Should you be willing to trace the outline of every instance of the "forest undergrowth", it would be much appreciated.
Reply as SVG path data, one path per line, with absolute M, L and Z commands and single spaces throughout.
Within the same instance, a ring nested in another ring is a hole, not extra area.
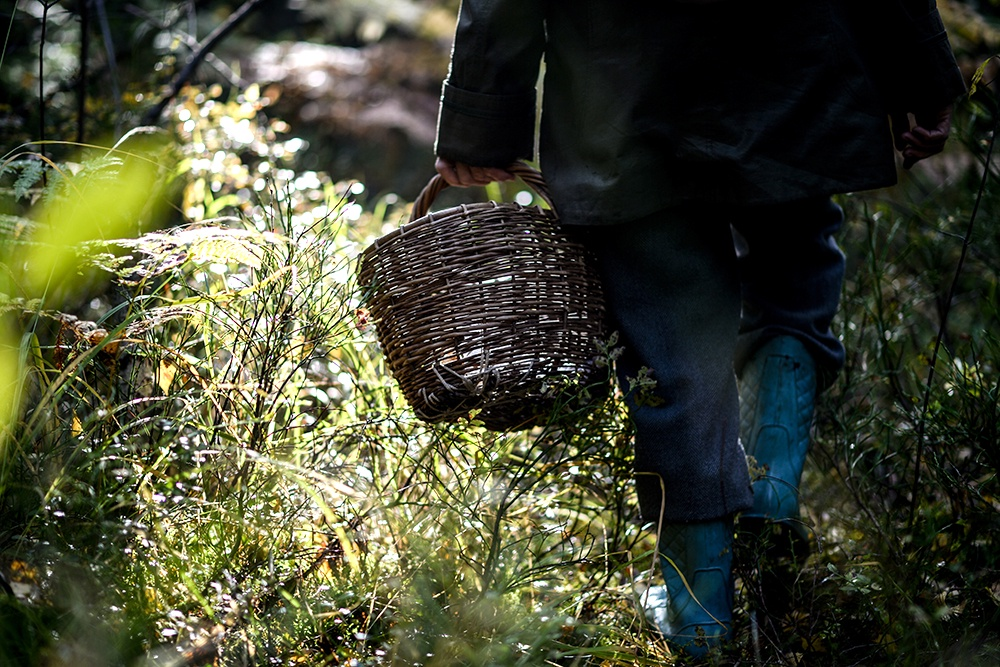
M 410 412 L 385 367 L 354 275 L 359 251 L 405 219 L 410 202 L 298 164 L 307 146 L 284 121 L 269 116 L 268 90 L 185 86 L 167 108 L 164 128 L 136 130 L 111 146 L 47 140 L 9 148 L 0 167 L 0 666 L 353 665 L 682 665 L 643 615 L 640 595 L 658 576 L 652 555 L 655 537 L 640 521 L 632 491 L 630 429 L 619 391 L 564 419 L 524 431 L 494 434 L 471 419 L 449 425 L 427 426 Z M 955 139 L 939 163 L 903 173 L 896 189 L 838 197 L 849 219 L 840 242 L 850 261 L 836 329 L 848 349 L 847 368 L 820 400 L 804 485 L 805 520 L 817 534 L 817 549 L 796 581 L 791 612 L 763 623 L 751 609 L 755 581 L 741 577 L 734 640 L 708 662 L 723 665 L 995 665 L 1000 657 L 1000 320 L 1000 188 L 993 146 L 999 109 L 992 88 L 982 85 L 956 111 Z M 596 341 L 595 357 L 611 365 L 617 342 Z M 522 186 L 488 187 L 491 198 L 515 198 Z

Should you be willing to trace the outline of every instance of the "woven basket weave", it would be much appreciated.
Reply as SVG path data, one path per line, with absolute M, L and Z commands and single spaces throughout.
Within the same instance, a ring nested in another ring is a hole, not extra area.
M 605 310 L 600 284 L 592 261 L 582 246 L 568 237 L 560 228 L 554 210 L 495 202 L 467 204 L 427 214 L 431 203 L 447 183 L 435 175 L 417 198 L 410 221 L 374 242 L 362 254 L 358 277 L 388 366 L 411 407 L 421 419 L 432 423 L 456 421 L 479 409 L 477 417 L 487 428 L 500 431 L 526 428 L 549 418 L 571 389 L 606 380 L 608 369 L 597 366 L 595 341 L 604 336 Z M 552 206 L 546 187 L 538 172 L 519 162 L 510 169 Z

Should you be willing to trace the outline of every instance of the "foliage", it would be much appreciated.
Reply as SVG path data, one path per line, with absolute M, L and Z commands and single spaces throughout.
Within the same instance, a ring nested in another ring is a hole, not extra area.
M 76 301 L 44 291 L 15 293 L 25 283 L 10 260 L 6 311 L 25 344 L 9 339 L 25 393 L 4 433 L 0 548 L 11 584 L 38 614 L 61 618 L 59 638 L 0 647 L 39 664 L 127 664 L 211 655 L 225 664 L 330 660 L 422 665 L 429 650 L 438 659 L 525 665 L 585 653 L 630 655 L 598 630 L 602 621 L 626 628 L 635 624 L 630 573 L 645 538 L 629 520 L 634 514 L 628 479 L 628 439 L 614 400 L 569 427 L 555 425 L 526 434 L 491 435 L 472 424 L 431 428 L 400 411 L 402 401 L 383 369 L 352 283 L 356 249 L 401 212 L 389 196 L 368 213 L 349 200 L 361 184 L 333 183 L 323 173 L 299 173 L 284 166 L 301 142 L 276 140 L 280 123 L 260 122 L 261 100 L 253 90 L 227 101 L 220 91 L 189 90 L 174 107 L 178 145 L 159 166 L 181 176 L 180 210 L 195 218 L 219 216 L 126 238 L 92 238 L 76 244 L 82 265 L 64 255 L 53 270 L 100 272 L 114 285 L 89 322 L 59 309 Z M 122 181 L 92 175 L 123 168 L 113 153 L 84 158 L 61 177 L 15 191 L 42 206 L 91 182 L 119 185 Z M 54 237 L 72 227 L 30 208 L 12 221 L 4 247 L 11 254 L 51 229 Z M 27 171 L 13 161 L 3 176 L 16 182 Z M 78 208 L 92 210 L 94 200 L 81 194 Z
M 638 595 L 654 579 L 653 538 L 637 521 L 630 471 L 630 431 L 617 394 L 572 420 L 510 435 L 486 432 L 473 421 L 433 428 L 414 419 L 387 375 L 352 279 L 358 249 L 403 218 L 407 205 L 391 194 L 361 206 L 364 184 L 342 182 L 298 162 L 309 146 L 269 113 L 273 90 L 227 84 L 185 87 L 170 107 L 169 130 L 132 132 L 111 148 L 77 142 L 21 146 L 0 160 L 0 665 L 454 665 L 658 665 L 678 662 L 643 618 Z M 851 221 L 841 241 L 850 261 L 838 329 L 850 353 L 845 372 L 822 397 L 806 480 L 807 521 L 817 530 L 820 548 L 796 581 L 793 610 L 770 625 L 753 616 L 753 580 L 740 581 L 735 642 L 711 661 L 722 664 L 827 665 L 995 664 L 1000 654 L 1000 506 L 996 472 L 1000 459 L 1000 362 L 996 158 L 986 158 L 998 111 L 989 81 L 957 112 L 956 143 L 936 167 L 918 167 L 894 190 L 839 198 Z M 163 77 L 188 48 L 179 7 L 139 1 L 140 13 L 115 25 L 115 35 L 131 34 L 137 72 L 158 61 Z M 404 28 L 378 4 L 350 3 L 325 29 L 351 40 Z M 73 137 L 72 82 L 49 66 L 45 89 L 50 136 Z M 96 128 L 133 118 L 160 78 L 103 107 L 100 85 L 86 90 Z M 70 8 L 52 4 L 49 65 L 66 55 L 79 33 Z M 35 50 L 0 66 L 3 85 L 32 80 Z M 397 5 L 432 22 L 434 2 Z M 651 380 L 640 374 L 626 391 L 645 392 Z M 965 237 L 981 185 L 980 219 Z M 612 339 L 598 351 L 610 363 L 618 352 Z M 40 16 L 17 17 L 37 28 Z
M 845 198 L 848 217 L 861 222 L 848 229 L 844 242 L 853 260 L 842 303 L 842 336 L 850 353 L 843 377 L 823 398 L 817 424 L 812 518 L 828 540 L 810 587 L 809 609 L 837 609 L 798 620 L 792 633 L 807 649 L 835 652 L 848 664 L 993 664 L 1000 649 L 1000 605 L 996 538 L 1000 509 L 995 500 L 1000 408 L 997 370 L 1000 314 L 996 296 L 999 278 L 995 261 L 1000 248 L 989 214 L 975 226 L 968 225 L 978 196 L 960 171 L 931 191 L 927 182 L 913 182 L 905 191 L 923 201 L 887 200 L 877 195 Z M 988 94 L 974 98 L 963 108 L 960 125 L 967 130 L 978 117 L 996 118 L 993 97 Z M 982 211 L 996 210 L 996 159 L 991 161 L 980 205 Z M 935 339 L 940 333 L 944 345 L 931 374 Z M 963 239 L 971 249 L 961 266 Z

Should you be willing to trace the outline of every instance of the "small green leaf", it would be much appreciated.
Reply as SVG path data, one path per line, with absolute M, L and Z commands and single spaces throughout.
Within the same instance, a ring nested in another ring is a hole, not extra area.
M 981 81 L 985 73 L 985 69 L 989 62 L 999 56 L 992 56 L 981 63 L 972 77 L 969 87 L 968 96 L 970 97 L 975 94 L 978 85 Z

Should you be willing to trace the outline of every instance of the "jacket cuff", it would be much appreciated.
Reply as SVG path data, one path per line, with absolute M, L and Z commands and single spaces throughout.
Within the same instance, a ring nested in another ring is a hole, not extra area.
M 443 86 L 435 147 L 435 153 L 442 157 L 479 166 L 505 167 L 519 159 L 532 159 L 534 151 L 534 135 L 536 106 L 534 90 L 516 94 L 490 94 L 475 92 L 455 87 L 446 81 Z

